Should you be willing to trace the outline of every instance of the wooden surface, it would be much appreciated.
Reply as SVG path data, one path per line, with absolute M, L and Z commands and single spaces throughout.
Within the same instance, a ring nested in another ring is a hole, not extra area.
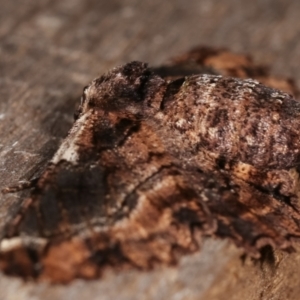
M 300 84 L 300 23 L 299 19 L 300 1 L 282 0 L 240 1 L 236 0 L 164 1 L 112 0 L 108 1 L 86 0 L 22 0 L 8 1 L 0 0 L 0 188 L 16 183 L 19 179 L 26 179 L 39 174 L 56 149 L 72 124 L 73 112 L 78 103 L 82 88 L 92 79 L 111 67 L 132 60 L 148 61 L 151 65 L 159 65 L 169 57 L 180 53 L 198 44 L 213 46 L 228 47 L 233 50 L 252 54 L 257 62 L 271 64 L 274 74 L 294 77 Z M 0 275 L 0 300 L 31 299 L 187 299 L 299 299 L 300 251 L 290 254 L 275 251 L 274 257 L 267 255 L 261 262 L 254 262 L 249 258 L 242 260 L 240 251 L 227 241 L 209 239 L 204 242 L 202 252 L 183 258 L 178 266 L 147 272 L 132 271 L 128 273 L 108 274 L 101 280 L 87 282 L 79 280 L 67 286 L 51 286 L 29 282 L 25 283 L 18 279 Z M 0 236 L 5 224 L 16 210 L 26 193 L 0 196 Z

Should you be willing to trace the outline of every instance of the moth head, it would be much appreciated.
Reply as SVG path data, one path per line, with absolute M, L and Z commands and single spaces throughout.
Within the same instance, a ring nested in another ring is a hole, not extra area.
M 90 110 L 117 111 L 137 115 L 141 115 L 146 104 L 146 101 L 154 90 L 157 83 L 164 81 L 158 76 L 153 74 L 146 64 L 141 62 L 133 61 L 122 66 L 116 67 L 109 72 L 92 81 L 92 83 L 84 89 L 79 108 L 76 115 L 78 116 L 85 113 Z

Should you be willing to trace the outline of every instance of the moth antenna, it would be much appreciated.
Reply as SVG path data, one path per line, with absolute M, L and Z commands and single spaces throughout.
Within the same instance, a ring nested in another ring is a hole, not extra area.
M 17 185 L 3 188 L 1 191 L 4 194 L 19 192 L 28 189 L 33 188 L 36 184 L 39 178 L 34 178 L 28 181 L 19 181 L 19 183 Z

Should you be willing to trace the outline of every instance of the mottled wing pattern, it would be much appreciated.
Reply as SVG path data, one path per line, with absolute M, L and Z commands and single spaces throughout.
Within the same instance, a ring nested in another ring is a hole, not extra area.
M 254 80 L 241 80 L 212 75 L 196 75 L 169 83 L 160 109 L 154 116 L 153 126 L 161 137 L 167 150 L 176 160 L 181 169 L 189 171 L 189 182 L 194 184 L 194 190 L 210 192 L 209 185 L 197 185 L 198 172 L 209 176 L 226 190 L 232 192 L 232 196 L 228 198 L 214 194 L 214 200 L 205 202 L 217 225 L 216 235 L 222 237 L 231 237 L 237 245 L 242 246 L 253 255 L 258 255 L 257 249 L 267 244 L 283 248 L 288 247 L 291 238 L 299 237 L 299 173 L 300 147 L 298 135 L 300 131 L 300 104 L 288 94 L 266 87 Z
M 19 212 L 7 226 L 6 237 L 1 241 L 0 268 L 7 274 L 56 282 L 67 282 L 75 278 L 98 278 L 107 269 L 118 270 L 132 268 L 146 270 L 162 264 L 175 264 L 181 255 L 196 251 L 201 245 L 201 236 L 206 235 L 228 238 L 254 257 L 259 257 L 259 251 L 265 244 L 289 250 L 292 238 L 299 237 L 299 147 L 298 134 L 300 127 L 299 104 L 287 94 L 265 87 L 252 80 L 244 81 L 212 75 L 199 75 L 167 81 L 156 75 L 143 63 L 133 62 L 124 66 L 116 68 L 93 81 L 85 90 L 71 131 L 34 187 L 30 197 L 25 200 Z M 204 60 L 196 63 L 206 68 Z
M 194 251 L 198 248 L 199 243 L 192 228 L 205 232 L 211 231 L 212 221 L 210 214 L 203 200 L 192 188 L 181 170 L 172 163 L 161 142 L 151 128 L 144 122 L 112 113 L 108 115 L 91 115 L 89 124 L 88 133 L 80 126 L 80 130 L 72 138 L 85 145 L 84 149 L 80 144 L 77 160 L 81 162 L 76 164 L 72 155 L 51 163 L 34 188 L 31 198 L 26 200 L 22 210 L 8 227 L 6 238 L 2 241 L 1 268 L 9 274 L 27 277 L 35 277 L 57 282 L 66 282 L 77 277 L 91 278 L 98 277 L 106 267 L 120 269 L 131 266 L 143 269 L 150 268 L 160 263 L 175 263 L 179 254 Z M 209 179 L 202 174 L 198 179 L 204 182 Z

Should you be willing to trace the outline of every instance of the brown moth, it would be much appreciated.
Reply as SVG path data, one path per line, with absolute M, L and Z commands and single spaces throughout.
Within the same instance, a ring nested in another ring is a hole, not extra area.
M 252 79 L 243 80 L 215 75 L 195 75 L 173 80 L 165 80 L 141 62 L 132 62 L 116 68 L 91 82 L 84 90 L 73 127 L 44 172 L 34 184 L 29 198 L 25 200 L 19 212 L 7 226 L 6 234 L 0 243 L 0 267 L 6 274 L 57 282 L 67 282 L 75 278 L 98 278 L 108 269 L 119 270 L 133 268 L 144 270 L 163 264 L 174 264 L 184 254 L 196 251 L 201 245 L 201 236 L 208 235 L 229 238 L 253 257 L 259 257 L 259 249 L 266 245 L 288 249 L 292 239 L 300 236 L 299 192 L 300 130 L 300 103 L 286 93 L 263 85 Z

